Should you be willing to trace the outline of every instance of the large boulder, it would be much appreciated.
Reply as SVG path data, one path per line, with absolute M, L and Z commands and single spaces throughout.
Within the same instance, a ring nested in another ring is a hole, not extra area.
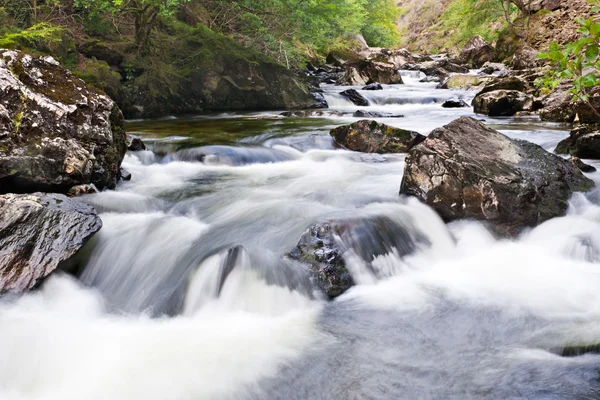
M 469 39 L 461 51 L 458 58 L 464 63 L 471 65 L 475 68 L 480 68 L 487 62 L 493 61 L 495 52 L 493 47 L 480 36 L 476 35 Z
M 473 118 L 462 117 L 441 128 L 434 130 L 424 142 L 414 147 L 407 156 L 400 193 L 417 197 L 435 209 L 445 221 L 467 218 L 488 221 L 499 235 L 515 234 L 525 227 L 534 226 L 553 217 L 561 215 L 566 211 L 570 195 L 575 191 L 586 191 L 595 185 L 588 179 L 569 161 L 548 152 L 539 146 L 525 141 L 515 140 L 487 127 Z
M 92 183 L 100 189 L 115 187 L 120 164 L 126 151 L 126 137 L 123 127 L 123 116 L 116 104 L 108 97 L 90 87 L 63 68 L 51 57 L 35 57 L 19 51 L 0 50 L 0 193 L 41 191 L 66 193 L 71 186 Z
M 339 94 L 347 98 L 353 103 L 356 105 L 361 106 L 367 106 L 369 105 L 369 101 L 360 94 L 357 90 L 353 89 L 349 89 L 341 92 Z
M 584 126 L 571 131 L 569 137 L 559 142 L 555 150 L 556 153 L 561 154 L 569 154 L 576 157 L 590 159 L 600 159 L 600 131 L 591 127 Z
M 0 293 L 26 291 L 34 288 L 55 270 L 73 267 L 68 264 L 89 238 L 101 228 L 102 222 L 92 207 L 60 194 L 32 193 L 34 194 L 12 194 L 0 195 Z
M 423 73 L 428 76 L 436 76 L 446 78 L 449 73 L 458 73 L 465 74 L 469 72 L 469 68 L 456 64 L 454 60 L 446 59 L 441 59 L 443 60 L 427 61 L 419 63 L 414 64 L 414 63 L 404 65 L 402 69 L 418 71 L 424 72 Z
M 463 89 L 470 90 L 474 89 L 479 88 L 483 85 L 489 82 L 491 78 L 489 77 L 470 74 L 455 74 L 450 76 L 436 87 L 439 89 Z
M 512 116 L 521 111 L 533 111 L 534 100 L 532 96 L 515 90 L 497 90 L 478 95 L 474 98 L 472 104 L 474 108 L 474 112 L 491 116 Z
M 374 279 L 384 278 L 390 275 L 390 271 L 385 269 L 379 270 L 373 262 L 376 257 L 392 253 L 400 257 L 413 253 L 418 246 L 424 246 L 428 244 L 427 239 L 410 225 L 405 226 L 397 221 L 385 216 L 374 216 L 368 217 L 344 218 L 317 223 L 307 229 L 300 239 L 297 245 L 289 254 L 289 258 L 308 264 L 311 273 L 324 293 L 330 298 L 335 298 L 343 293 L 355 284 L 355 280 L 348 268 L 348 258 L 353 258 L 354 264 L 359 263 L 358 268 L 365 268 L 358 274 L 365 274 Z
M 371 60 L 362 60 L 358 61 L 347 62 L 343 66 L 344 70 L 344 74 L 337 83 L 340 85 L 357 85 L 359 86 L 366 85 L 377 82 L 383 84 L 402 84 L 403 82 L 402 78 L 394 64 L 386 62 Z
M 393 127 L 371 120 L 362 120 L 352 124 L 341 126 L 331 130 L 330 133 L 337 144 L 351 150 L 367 153 L 401 153 L 406 152 L 416 145 L 425 140 L 424 136 L 416 132 Z
M 569 92 L 571 85 L 563 84 L 557 87 L 554 91 L 543 98 L 542 101 L 543 108 L 539 112 L 540 118 L 545 121 L 556 122 L 572 122 L 575 120 L 577 113 L 575 103 L 571 101 L 574 96 Z
M 518 91 L 522 92 L 527 93 L 532 90 L 532 87 L 528 81 L 521 77 L 517 76 L 508 76 L 506 77 L 502 77 L 496 78 L 486 84 L 477 94 L 478 95 L 494 91 L 501 90 L 505 90 Z
M 513 57 L 512 63 L 513 69 L 518 70 L 522 70 L 531 69 L 545 65 L 546 63 L 545 61 L 537 58 L 539 52 L 532 48 L 528 46 L 524 46 L 516 51 Z

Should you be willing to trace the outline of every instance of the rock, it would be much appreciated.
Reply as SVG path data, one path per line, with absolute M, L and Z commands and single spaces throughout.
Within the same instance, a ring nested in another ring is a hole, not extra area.
M 457 74 L 450 76 L 446 79 L 441 84 L 436 87 L 439 89 L 460 89 L 471 90 L 479 87 L 484 84 L 489 82 L 491 78 L 476 75 L 468 74 Z
M 359 93 L 354 89 L 349 89 L 339 93 L 343 96 L 346 97 L 356 105 L 361 106 L 368 106 L 369 104 L 368 100 L 366 99 Z
M 324 112 L 322 111 L 308 110 L 301 110 L 297 111 L 288 111 L 280 113 L 281 116 L 290 117 L 304 118 L 307 117 L 316 117 L 323 116 Z
M 502 235 L 518 233 L 522 228 L 533 226 L 564 213 L 568 206 L 568 201 L 573 191 L 586 191 L 595 185 L 567 160 L 546 151 L 540 146 L 524 141 L 512 139 L 487 127 L 473 118 L 462 117 L 441 128 L 434 130 L 425 141 L 412 149 L 406 157 L 404 175 L 399 193 L 415 196 L 431 206 L 446 221 L 467 218 L 486 221 L 492 225 L 497 233 Z
M 452 62 L 453 61 L 446 59 L 441 60 L 433 61 L 427 61 L 419 63 L 413 64 L 408 64 L 403 66 L 403 69 L 408 70 L 420 71 L 429 76 L 447 77 L 448 73 L 458 73 L 467 74 L 469 71 L 469 69 Z
M 377 82 L 374 82 L 362 88 L 362 90 L 383 90 L 383 88 L 381 84 Z
M 589 173 L 596 172 L 597 170 L 594 166 L 584 163 L 580 158 L 576 157 L 571 157 L 570 160 L 573 165 L 578 168 L 583 172 Z
M 77 50 L 87 58 L 94 58 L 98 60 L 104 61 L 108 64 L 114 66 L 119 66 L 123 63 L 124 59 L 124 55 L 114 49 L 99 41 L 100 40 L 88 40 L 78 45 Z
M 531 111 L 533 108 L 533 97 L 518 91 L 510 90 L 497 90 L 476 96 L 473 101 L 474 112 L 491 116 L 512 116 L 521 111 Z
M 442 104 L 443 109 L 444 108 L 459 108 L 470 107 L 469 103 L 468 105 L 463 99 L 457 100 L 451 99 L 446 101 Z
M 568 122 L 570 123 L 574 121 L 577 114 L 576 111 L 575 103 L 571 102 L 572 94 L 569 93 L 570 87 L 569 85 L 564 84 L 558 86 L 555 91 L 544 97 L 542 101 L 543 108 L 539 111 L 540 118 L 545 121 L 558 122 Z
M 64 69 L 50 56 L 34 57 L 19 51 L 0 50 L 0 193 L 41 191 L 66 193 L 73 186 L 92 183 L 100 189 L 115 187 L 119 167 L 126 151 L 126 137 L 123 127 L 123 116 L 116 104 L 109 98 L 93 89 Z
M 441 82 L 441 78 L 437 76 L 427 76 L 425 77 L 418 82 L 425 83 L 437 83 Z
M 530 11 L 535 13 L 544 9 L 548 10 L 553 11 L 561 7 L 563 0 L 531 0 L 529 6 Z
M 371 60 L 363 60 L 359 61 L 354 61 L 343 64 L 344 74 L 337 83 L 339 85 L 367 85 L 371 83 L 378 82 L 384 84 L 403 84 L 402 78 L 395 66 L 390 63 Z
M 571 130 L 569 137 L 559 142 L 555 150 L 556 153 L 561 154 L 569 154 L 576 157 L 590 159 L 600 159 L 600 131 L 586 126 Z
M 575 105 L 575 110 L 578 116 L 581 123 L 586 123 L 590 124 L 595 123 L 600 123 L 600 87 L 595 87 L 590 94 L 589 101 L 593 107 L 586 103 L 580 102 Z
M 600 342 L 595 344 L 588 344 L 574 345 L 566 346 L 558 351 L 557 353 L 563 357 L 574 357 L 581 356 L 587 354 L 600 354 Z
M 494 48 L 489 44 L 480 36 L 473 36 L 465 45 L 461 51 L 458 58 L 464 63 L 472 65 L 475 68 L 479 68 L 487 62 L 493 61 L 494 55 Z
M 330 299 L 339 296 L 355 284 L 354 280 L 347 268 L 346 257 L 351 256 L 356 257 L 375 278 L 384 278 L 390 274 L 385 271 L 378 271 L 373 264 L 375 257 L 388 254 L 393 252 L 401 257 L 412 253 L 420 245 L 427 245 L 427 241 L 421 233 L 411 230 L 388 217 L 380 216 L 366 218 L 351 218 L 325 221 L 312 226 L 303 234 L 294 250 L 288 254 L 290 258 L 307 263 L 311 272 L 324 292 Z
M 481 71 L 486 74 L 490 75 L 497 72 L 502 73 L 506 73 L 508 72 L 506 67 L 503 63 L 499 63 L 487 62 L 481 67 Z
M 312 92 L 311 94 L 313 97 L 315 101 L 314 106 L 313 104 L 312 108 L 327 108 L 329 107 L 327 102 L 322 93 Z
M 130 173 L 126 170 L 124 168 L 120 168 L 119 177 L 121 180 L 126 181 L 130 181 L 132 177 L 131 173 Z
M 101 228 L 102 222 L 92 207 L 59 194 L 34 193 L 22 195 L 14 194 L 0 195 L 0 293 L 11 292 L 21 292 L 33 289 L 55 270 L 69 267 L 69 262 L 88 240 L 93 235 Z
M 353 117 L 358 118 L 380 118 L 385 116 L 379 112 L 358 110 L 353 115 Z
M 131 135 L 127 137 L 128 142 L 127 145 L 127 150 L 130 151 L 142 151 L 147 149 L 146 146 L 140 137 Z
M 507 77 L 503 77 L 497 78 L 490 82 L 485 85 L 477 94 L 477 96 L 486 93 L 499 90 L 503 90 L 518 91 L 526 93 L 530 92 L 532 88 L 528 81 L 520 77 L 514 76 L 509 76 Z
M 546 62 L 537 58 L 539 52 L 529 46 L 525 46 L 520 49 L 516 51 L 513 57 L 512 63 L 513 69 L 518 70 L 522 70 L 531 69 L 543 66 L 547 63 Z
M 352 124 L 338 127 L 329 131 L 337 144 L 354 151 L 358 151 L 366 153 L 401 153 L 406 152 L 414 146 L 425 140 L 426 137 L 416 132 L 393 127 L 370 120 L 362 120 Z
M 405 115 L 395 114 L 383 113 L 371 111 L 357 110 L 352 116 L 356 118 L 403 118 L 404 116 Z
M 71 188 L 69 190 L 67 193 L 68 198 L 69 197 L 77 197 L 88 194 L 94 194 L 99 192 L 99 191 L 94 184 L 85 184 L 81 185 L 78 185 Z

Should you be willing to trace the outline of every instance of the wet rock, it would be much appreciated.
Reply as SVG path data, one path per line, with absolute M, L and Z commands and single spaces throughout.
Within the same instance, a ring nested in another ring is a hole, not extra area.
M 340 85 L 367 85 L 371 83 L 378 82 L 382 84 L 404 84 L 402 78 L 394 64 L 371 60 L 363 60 L 359 61 L 354 61 L 343 64 L 344 71 L 343 75 L 337 83 Z
M 532 88 L 528 81 L 520 77 L 516 76 L 510 76 L 504 77 L 496 78 L 492 81 L 484 86 L 477 94 L 478 95 L 494 91 L 501 90 L 506 90 L 517 91 L 526 93 L 530 92 Z
M 359 92 L 354 89 L 349 89 L 339 93 L 343 96 L 346 97 L 356 105 L 361 106 L 368 106 L 369 104 L 368 100 L 363 97 Z
M 131 173 L 124 169 L 125 168 L 120 168 L 119 175 L 119 179 L 125 181 L 130 181 L 132 177 Z
M 513 140 L 502 134 L 487 127 L 473 118 L 462 117 L 441 128 L 434 130 L 425 141 L 412 149 L 407 156 L 400 193 L 417 197 L 429 205 L 446 221 L 466 218 L 487 221 L 499 235 L 516 234 L 524 227 L 534 226 L 551 218 L 564 214 L 568 206 L 568 201 L 573 191 L 585 191 L 593 187 L 594 183 L 585 176 L 567 160 L 546 151 L 540 146 L 522 140 Z
M 426 137 L 416 132 L 393 127 L 371 120 L 362 120 L 352 124 L 339 127 L 331 130 L 330 134 L 334 139 L 337 144 L 349 149 L 366 153 L 401 153 L 406 152 L 414 146 L 424 141 Z
M 448 73 L 456 73 L 467 74 L 470 70 L 447 59 L 442 60 L 432 61 L 427 61 L 419 63 L 414 64 L 414 63 L 404 65 L 402 69 L 409 70 L 420 71 L 429 76 L 436 76 L 441 77 L 445 79 L 448 75 Z
M 100 189 L 115 187 L 119 167 L 126 151 L 126 139 L 121 111 L 111 99 L 93 89 L 64 69 L 52 57 L 34 57 L 19 51 L 0 50 L 0 191 L 5 192 L 31 192 L 38 191 L 66 193 L 73 186 L 92 183 Z
M 597 170 L 594 166 L 584 163 L 580 158 L 576 157 L 571 157 L 570 160 L 573 165 L 578 168 L 583 172 L 589 173 L 596 172 Z
M 389 271 L 379 271 L 372 263 L 377 256 L 388 254 L 394 252 L 401 257 L 412 253 L 418 245 L 426 245 L 427 241 L 420 233 L 401 225 L 388 217 L 377 216 L 368 218 L 352 218 L 327 221 L 313 225 L 303 234 L 294 250 L 289 254 L 290 258 L 307 263 L 318 284 L 329 298 L 335 298 L 343 293 L 355 284 L 354 280 L 347 268 L 347 257 L 354 257 L 360 261 L 369 274 L 377 278 L 389 277 Z
M 425 83 L 437 83 L 441 82 L 442 79 L 438 76 L 427 76 L 423 78 L 418 82 Z
M 381 84 L 377 82 L 374 82 L 362 88 L 362 90 L 383 90 L 383 88 Z
M 288 111 L 280 113 L 281 116 L 290 117 L 304 118 L 307 117 L 316 117 L 323 116 L 325 113 L 322 111 L 308 110 L 300 110 L 296 111 Z
M 512 63 L 513 69 L 518 70 L 524 70 L 531 69 L 539 67 L 544 66 L 546 62 L 537 58 L 539 52 L 529 46 L 525 46 L 520 49 L 516 51 L 513 57 Z
M 496 73 L 506 73 L 508 72 L 506 67 L 503 63 L 499 63 L 487 62 L 481 67 L 481 71 L 486 74 L 490 75 Z
M 142 151 L 147 149 L 146 146 L 140 137 L 131 135 L 126 139 L 128 139 L 127 150 L 132 151 Z
M 451 99 L 446 101 L 442 104 L 443 109 L 444 108 L 459 108 L 470 107 L 470 105 L 463 100 L 459 100 Z
M 315 102 L 312 108 L 328 108 L 329 106 L 327 102 L 322 93 L 318 93 L 314 92 L 311 94 L 315 100 Z
M 583 344 L 581 345 L 574 345 L 566 346 L 558 351 L 559 354 L 564 357 L 572 357 L 581 356 L 585 354 L 600 354 L 600 344 Z
M 480 36 L 474 36 L 465 44 L 458 57 L 463 63 L 471 65 L 475 68 L 479 68 L 487 62 L 491 62 L 494 57 L 494 48 Z
M 570 132 L 569 137 L 559 142 L 555 150 L 556 153 L 561 154 L 569 154 L 575 157 L 590 159 L 600 159 L 600 131 L 590 127 L 585 126 L 573 130 Z
M 32 193 L 24 195 L 12 194 L 0 195 L 0 293 L 11 292 L 21 292 L 33 289 L 55 270 L 69 267 L 70 261 L 92 235 L 102 227 L 101 221 L 92 207 L 59 194 Z
M 358 118 L 380 118 L 384 116 L 384 115 L 378 112 L 358 110 L 353 115 L 353 117 Z
M 84 195 L 90 194 L 94 194 L 99 192 L 95 185 L 91 184 L 84 184 L 82 185 L 78 185 L 71 188 L 69 190 L 67 193 L 68 198 L 69 197 L 78 197 Z
M 457 74 L 450 76 L 437 86 L 438 89 L 468 89 L 466 90 L 477 88 L 484 84 L 489 82 L 490 78 L 486 77 L 469 74 Z
M 531 111 L 533 108 L 533 97 L 522 92 L 511 90 L 498 90 L 489 92 L 476 96 L 473 101 L 474 112 L 491 116 L 512 116 L 522 111 Z

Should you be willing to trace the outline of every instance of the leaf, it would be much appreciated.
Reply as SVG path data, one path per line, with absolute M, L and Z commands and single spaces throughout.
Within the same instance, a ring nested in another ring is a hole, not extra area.
M 599 54 L 599 49 L 597 45 L 595 44 L 591 44 L 593 45 L 588 46 L 585 52 L 585 56 L 588 61 L 595 61 L 597 58 Z
M 586 75 L 581 79 L 581 84 L 586 87 L 591 87 L 595 86 L 598 82 L 597 76 L 593 73 L 590 73 Z

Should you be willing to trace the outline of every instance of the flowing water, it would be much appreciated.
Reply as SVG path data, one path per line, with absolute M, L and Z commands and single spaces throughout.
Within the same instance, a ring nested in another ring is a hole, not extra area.
M 549 221 L 513 240 L 497 240 L 479 223 L 466 221 L 445 225 L 430 208 L 413 199 L 398 196 L 405 155 L 368 155 L 337 149 L 328 135 L 330 128 L 357 120 L 350 115 L 360 108 L 395 115 L 380 121 L 425 133 L 473 110 L 441 108 L 442 101 L 454 97 L 471 101 L 473 92 L 435 90 L 435 84 L 418 83 L 418 76 L 407 74 L 405 84 L 363 94 L 372 102 L 370 107 L 356 107 L 339 96 L 340 87 L 324 87 L 331 108 L 321 117 L 285 118 L 273 113 L 218 114 L 156 121 L 132 121 L 127 128 L 143 136 L 150 150 L 126 155 L 124 166 L 134 177 L 114 190 L 83 198 L 100 211 L 104 226 L 81 255 L 82 268 L 77 277 L 53 276 L 38 292 L 0 302 L 0 400 L 385 399 L 600 399 L 600 355 L 562 357 L 563 346 L 600 343 L 600 191 L 574 195 L 567 215 Z M 358 285 L 334 301 L 325 301 L 305 267 L 286 258 L 308 226 L 319 221 L 349 217 L 368 220 L 385 217 L 395 226 L 397 237 L 418 236 L 424 240 L 408 254 L 377 243 L 373 235 L 360 251 L 379 248 L 368 264 L 349 250 L 348 267 Z M 510 136 L 535 142 L 550 150 L 566 135 L 569 127 L 539 122 L 536 118 L 485 119 L 488 124 Z M 600 183 L 600 173 L 590 176 Z

